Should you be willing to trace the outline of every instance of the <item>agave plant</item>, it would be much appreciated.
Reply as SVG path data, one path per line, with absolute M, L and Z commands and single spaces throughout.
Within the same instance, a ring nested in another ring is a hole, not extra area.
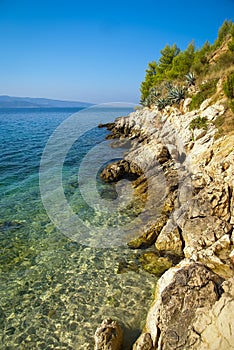
M 160 93 L 156 87 L 152 87 L 149 92 L 149 94 L 156 96 L 159 96 L 160 94 Z
M 145 107 L 150 107 L 149 95 L 148 97 L 141 101 L 142 106 Z
M 173 87 L 169 90 L 167 98 L 170 102 L 172 104 L 179 104 L 185 97 L 185 92 L 184 88 L 178 87 Z
M 161 110 L 166 107 L 166 106 L 170 104 L 170 101 L 166 98 L 159 98 L 158 100 L 157 98 L 156 105 L 157 106 L 159 110 Z
M 154 105 L 156 105 L 157 98 L 160 96 L 160 92 L 154 87 L 152 88 L 151 88 L 148 95 L 145 99 L 146 100 L 141 101 L 141 104 L 145 107 L 150 107 Z
M 173 87 L 173 86 L 171 82 L 166 82 L 165 85 L 166 88 L 169 92 Z
M 195 85 L 195 81 L 196 79 L 194 73 L 189 72 L 189 73 L 185 75 L 186 80 L 189 86 L 191 86 Z
M 158 97 L 160 96 L 160 93 L 154 86 L 150 91 L 148 98 L 149 98 L 149 101 L 151 105 L 155 105 Z

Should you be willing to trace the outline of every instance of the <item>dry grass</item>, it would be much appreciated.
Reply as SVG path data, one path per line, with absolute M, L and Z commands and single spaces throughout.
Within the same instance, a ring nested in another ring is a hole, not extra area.
M 225 135 L 229 135 L 229 136 L 234 134 L 234 113 L 229 109 L 227 109 L 224 115 L 223 115 L 219 117 L 215 120 L 214 124 L 218 130 L 218 131 L 215 136 L 216 139 L 218 139 L 223 136 Z

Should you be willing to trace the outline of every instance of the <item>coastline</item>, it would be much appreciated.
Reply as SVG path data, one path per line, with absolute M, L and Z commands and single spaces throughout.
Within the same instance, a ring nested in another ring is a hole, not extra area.
M 233 349 L 234 309 L 234 235 L 233 231 L 234 217 L 234 197 L 233 193 L 234 183 L 234 133 L 217 138 L 217 130 L 215 120 L 223 116 L 226 110 L 225 102 L 222 98 L 214 103 L 210 99 L 205 100 L 197 110 L 189 111 L 189 99 L 186 99 L 180 108 L 168 107 L 161 111 L 156 107 L 152 109 L 142 108 L 125 117 L 117 118 L 115 122 L 106 126 L 111 133 L 108 138 L 114 140 L 115 146 L 122 146 L 127 142 L 132 142 L 124 160 L 109 164 L 100 175 L 107 181 L 115 182 L 127 176 L 136 176 L 132 184 L 136 198 L 142 198 L 148 202 L 147 210 L 148 218 L 143 231 L 127 245 L 131 248 L 138 249 L 142 256 L 141 262 L 146 270 L 158 276 L 162 275 L 156 285 L 155 298 L 149 311 L 142 334 L 133 346 L 133 350 L 148 349 Z M 190 129 L 190 124 L 196 117 L 207 117 L 207 127 Z M 155 218 L 155 195 L 164 199 Z M 164 180 L 163 187 L 159 188 L 159 173 Z M 144 249 L 150 247 L 150 252 Z

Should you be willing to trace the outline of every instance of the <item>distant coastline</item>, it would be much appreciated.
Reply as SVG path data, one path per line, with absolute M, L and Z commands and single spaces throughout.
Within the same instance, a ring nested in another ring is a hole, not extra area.
M 20 97 L 16 97 L 4 95 L 0 95 L 0 109 L 9 108 L 26 108 L 30 109 L 43 108 L 84 108 L 92 106 L 93 104 L 85 102 L 77 101 L 54 100 L 53 99 L 41 98 Z

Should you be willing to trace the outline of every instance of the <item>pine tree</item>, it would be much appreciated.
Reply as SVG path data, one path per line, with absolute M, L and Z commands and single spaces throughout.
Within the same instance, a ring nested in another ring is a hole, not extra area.
M 179 54 L 180 50 L 175 43 L 172 47 L 167 44 L 164 49 L 160 51 L 161 55 L 161 56 L 158 63 L 158 70 L 159 74 L 163 75 L 165 72 L 170 70 L 172 66 L 173 59 Z
M 172 65 L 171 69 L 168 71 L 166 73 L 167 78 L 172 79 L 179 77 L 182 77 L 189 72 L 194 60 L 195 48 L 195 46 L 193 42 L 188 45 L 188 46 L 184 52 L 181 51 L 178 55 L 173 58 Z
M 148 96 L 151 89 L 155 84 L 156 77 L 157 71 L 157 65 L 156 61 L 155 61 L 148 63 L 148 68 L 146 71 L 145 80 L 142 82 L 140 90 L 141 92 L 141 103 L 145 103 L 144 102 Z

